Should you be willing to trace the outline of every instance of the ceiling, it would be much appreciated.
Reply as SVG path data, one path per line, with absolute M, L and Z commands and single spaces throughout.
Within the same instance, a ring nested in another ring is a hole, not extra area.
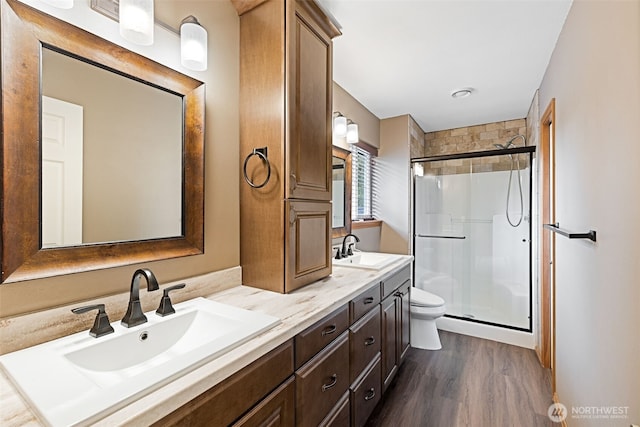
M 319 0 L 322 7 L 332 15 L 341 27 L 342 35 L 334 39 L 334 81 L 342 87 L 380 119 L 406 114 L 410 114 L 426 132 L 526 117 L 536 90 L 540 85 L 561 29 L 571 4 L 569 0 Z M 455 99 L 450 96 L 453 91 L 467 87 L 474 88 L 471 96 Z

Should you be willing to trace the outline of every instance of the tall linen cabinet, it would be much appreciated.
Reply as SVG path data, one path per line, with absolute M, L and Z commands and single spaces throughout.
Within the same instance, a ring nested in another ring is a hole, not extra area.
M 341 33 L 313 1 L 295 0 L 268 0 L 246 11 L 240 11 L 240 159 L 241 174 L 240 207 L 241 261 L 244 285 L 286 293 L 331 274 L 331 230 L 332 136 L 331 131 L 332 107 L 332 38 Z

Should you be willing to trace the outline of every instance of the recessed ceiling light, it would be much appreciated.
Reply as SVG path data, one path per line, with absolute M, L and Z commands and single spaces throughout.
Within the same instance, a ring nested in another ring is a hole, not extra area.
M 471 95 L 473 91 L 473 88 L 462 88 L 451 93 L 452 98 L 462 98 L 467 97 Z

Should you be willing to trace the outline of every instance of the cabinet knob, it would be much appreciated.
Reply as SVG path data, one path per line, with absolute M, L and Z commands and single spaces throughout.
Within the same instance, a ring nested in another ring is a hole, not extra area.
M 333 374 L 330 378 L 330 382 L 322 385 L 322 390 L 323 392 L 333 387 L 337 384 L 337 374 Z
M 376 394 L 374 388 L 370 388 L 367 393 L 364 397 L 364 400 L 367 401 L 368 401 L 374 398 Z

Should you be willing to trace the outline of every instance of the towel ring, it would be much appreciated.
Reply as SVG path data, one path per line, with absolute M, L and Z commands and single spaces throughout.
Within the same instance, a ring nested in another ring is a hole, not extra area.
M 252 152 L 247 156 L 244 162 L 243 171 L 244 179 L 251 187 L 256 188 L 261 188 L 265 186 L 268 182 L 270 178 L 271 174 L 271 168 L 270 163 L 267 156 L 267 147 L 260 148 L 254 148 Z M 266 163 L 267 167 L 267 176 L 265 180 L 260 184 L 256 184 L 251 181 L 247 174 L 247 165 L 250 158 L 255 155 L 256 155 L 262 159 Z

